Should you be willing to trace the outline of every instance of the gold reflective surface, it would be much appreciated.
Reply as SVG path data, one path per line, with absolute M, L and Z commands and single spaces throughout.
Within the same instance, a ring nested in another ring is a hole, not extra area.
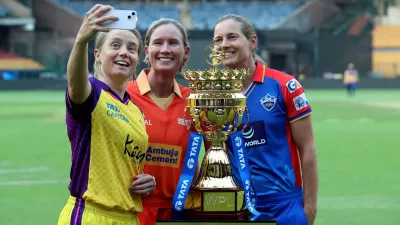
M 192 124 L 196 128 L 197 132 L 204 135 L 206 142 L 211 142 L 211 147 L 207 149 L 201 165 L 199 176 L 192 188 L 199 190 L 207 190 L 224 189 L 239 190 L 238 186 L 233 179 L 230 163 L 226 151 L 224 143 L 232 132 L 235 132 L 240 125 L 244 116 L 248 116 L 246 105 L 246 98 L 241 91 L 243 86 L 243 78 L 249 75 L 249 69 L 226 69 L 218 70 L 218 65 L 221 64 L 224 58 L 224 53 L 216 50 L 215 46 L 210 46 L 206 50 L 212 53 L 209 55 L 212 60 L 205 60 L 213 67 L 208 70 L 186 70 L 182 71 L 182 76 L 189 81 L 190 95 L 186 100 L 185 118 L 192 122 L 188 124 L 188 129 Z

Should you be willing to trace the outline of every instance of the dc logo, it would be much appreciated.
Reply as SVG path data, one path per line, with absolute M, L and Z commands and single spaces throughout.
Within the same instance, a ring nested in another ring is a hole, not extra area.
M 181 211 L 182 209 L 183 204 L 182 203 L 181 201 L 177 201 L 175 204 L 175 208 L 177 211 Z
M 250 183 L 249 180 L 246 180 L 245 183 L 245 190 L 248 191 L 250 187 Z
M 194 165 L 194 159 L 192 158 L 190 158 L 187 163 L 187 167 L 190 169 L 192 169 Z
M 242 141 L 240 137 L 235 137 L 235 142 L 237 147 L 240 147 L 242 145 Z

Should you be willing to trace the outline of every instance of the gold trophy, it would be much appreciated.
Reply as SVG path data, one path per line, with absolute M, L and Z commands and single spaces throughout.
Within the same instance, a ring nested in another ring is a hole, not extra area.
M 207 219 L 245 219 L 249 214 L 244 203 L 244 195 L 243 189 L 238 186 L 233 178 L 230 164 L 225 146 L 225 142 L 230 134 L 236 131 L 242 121 L 243 116 L 248 116 L 246 105 L 246 97 L 242 94 L 243 78 L 249 75 L 249 69 L 217 69 L 224 59 L 224 53 L 215 49 L 216 45 L 210 44 L 205 51 L 205 61 L 213 67 L 207 70 L 186 70 L 182 71 L 182 76 L 189 81 L 189 86 L 191 93 L 187 100 L 185 112 L 186 117 L 190 116 L 191 125 L 194 125 L 198 133 L 203 135 L 205 142 L 212 145 L 207 149 L 201 165 L 199 175 L 195 183 L 190 189 L 188 199 L 196 195 L 200 203 L 199 207 L 192 210 L 185 210 L 185 214 L 190 218 Z

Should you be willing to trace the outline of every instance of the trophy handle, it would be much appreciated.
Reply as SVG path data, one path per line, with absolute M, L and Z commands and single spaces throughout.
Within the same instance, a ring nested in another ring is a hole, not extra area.
M 193 124 L 192 117 L 190 115 L 190 110 L 189 108 L 185 108 L 184 111 L 184 116 L 185 124 L 188 130 L 190 131 Z
M 242 130 L 243 133 L 245 129 L 246 129 L 249 122 L 249 114 L 248 109 L 246 106 L 244 113 L 245 111 L 246 117 L 247 115 L 246 122 L 243 127 Z

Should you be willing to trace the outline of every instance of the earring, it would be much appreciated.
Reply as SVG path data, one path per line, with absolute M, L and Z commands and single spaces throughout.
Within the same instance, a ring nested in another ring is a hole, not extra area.
M 186 59 L 182 64 L 179 70 L 181 73 L 184 69 L 187 70 L 188 69 L 186 65 L 187 61 Z
M 143 61 L 145 64 L 149 65 L 149 59 L 148 55 L 146 55 Z

